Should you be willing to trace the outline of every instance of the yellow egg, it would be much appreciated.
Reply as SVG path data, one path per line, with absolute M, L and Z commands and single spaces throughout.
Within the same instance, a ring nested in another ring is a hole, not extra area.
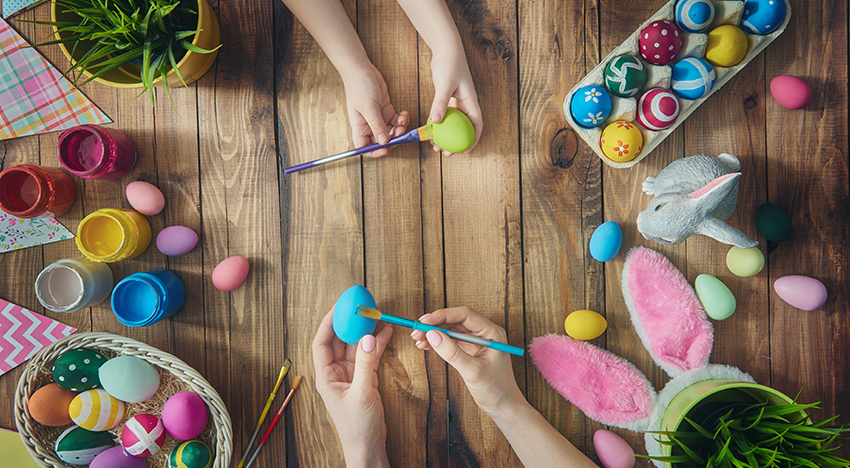
M 86 430 L 97 432 L 105 431 L 113 428 L 118 425 L 124 415 L 125 409 L 125 403 L 116 399 L 100 388 L 96 388 L 78 394 L 71 402 L 69 408 L 69 414 L 74 423 Z
M 722 25 L 711 31 L 708 36 L 705 52 L 705 59 L 713 65 L 723 67 L 730 67 L 735 65 L 741 61 L 746 55 L 748 50 L 748 41 L 744 32 L 736 26 L 730 25 Z
M 733 246 L 727 254 L 726 260 L 727 266 L 732 273 L 740 277 L 749 277 L 757 275 L 763 269 L 765 261 L 764 256 L 758 247 L 743 249 Z
M 606 127 L 602 134 L 600 144 L 604 154 L 613 161 L 618 162 L 626 162 L 631 160 L 638 156 L 641 151 L 643 143 L 643 138 L 638 128 L 634 123 L 623 121 L 617 121 Z
M 568 315 L 565 321 L 565 331 L 571 337 L 578 340 L 591 340 L 601 335 L 607 329 L 607 322 L 605 318 L 596 312 L 589 310 L 577 310 Z

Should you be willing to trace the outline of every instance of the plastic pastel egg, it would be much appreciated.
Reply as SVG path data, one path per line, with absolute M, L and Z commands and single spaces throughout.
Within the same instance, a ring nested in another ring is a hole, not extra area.
M 91 463 L 89 468 L 146 468 L 146 462 L 144 458 L 135 457 L 127 453 L 122 446 L 115 446 L 104 451 L 97 455 Z
M 709 32 L 705 52 L 705 59 L 714 66 L 725 67 L 731 67 L 739 63 L 746 55 L 749 47 L 747 38 L 743 31 L 736 26 L 726 24 L 720 26 Z
M 815 278 L 799 275 L 791 275 L 778 278 L 774 283 L 774 289 L 779 297 L 792 306 L 804 310 L 809 311 L 817 309 L 821 307 L 825 304 L 828 297 L 828 293 L 824 284 Z
M 428 123 L 431 127 L 433 134 L 433 142 L 442 149 L 452 153 L 461 153 L 471 148 L 474 143 L 475 137 L 474 127 L 468 117 L 461 111 L 455 108 L 449 107 L 444 117 L 440 122 L 433 124 L 428 119 Z
M 635 465 L 636 459 L 634 451 L 628 443 L 618 435 L 608 430 L 600 429 L 594 433 L 593 440 L 594 449 L 601 462 L 605 468 L 631 468 Z
M 144 215 L 151 216 L 155 215 L 161 212 L 165 204 L 164 196 L 158 188 L 148 182 L 140 181 L 136 181 L 129 184 L 126 188 L 126 195 L 130 204 L 135 210 Z
M 708 95 L 714 86 L 716 79 L 716 75 L 715 71 L 709 62 L 701 58 L 695 57 L 689 57 L 678 62 L 673 66 L 671 80 L 671 89 L 680 97 L 691 100 L 702 98 Z
M 649 91 L 643 94 L 640 99 L 637 108 L 637 114 L 638 122 L 649 130 L 658 131 L 668 128 L 673 125 L 676 121 L 680 111 L 680 106 L 677 97 L 671 92 L 666 89 L 658 88 Z
M 85 391 L 76 396 L 69 406 L 69 414 L 74 423 L 87 430 L 98 432 L 111 429 L 118 425 L 124 415 L 126 405 L 112 396 L 103 389 L 98 388 Z
M 112 396 L 122 401 L 130 403 L 139 403 L 149 399 L 156 394 L 160 382 L 159 373 L 153 365 L 143 360 L 133 356 L 120 356 L 111 359 L 99 369 L 99 375 L 102 387 Z
M 62 388 L 56 383 L 50 383 L 38 389 L 29 399 L 27 405 L 30 415 L 38 422 L 46 426 L 63 426 L 71 423 L 72 421 L 69 415 L 69 408 L 70 404 L 76 396 L 76 393 Z
M 789 75 L 779 75 L 771 80 L 770 85 L 770 92 L 774 99 L 782 106 L 791 110 L 795 110 L 805 108 L 811 100 L 812 96 L 812 91 L 809 85 L 804 81 L 797 77 Z
M 607 322 L 605 318 L 596 312 L 589 310 L 577 310 L 568 315 L 565 321 L 565 331 L 571 337 L 578 340 L 591 340 L 596 338 L 602 334 L 607 328 Z
M 757 213 L 757 225 L 760 232 L 767 239 L 774 242 L 780 242 L 790 237 L 792 230 L 792 226 L 790 218 L 784 210 L 775 204 L 766 203 L 759 206 Z
M 679 0 L 675 7 L 677 25 L 686 32 L 695 33 L 699 33 L 704 31 L 709 28 L 713 21 L 715 16 L 715 8 L 712 0 Z
M 159 251 L 168 256 L 177 256 L 185 254 L 191 251 L 198 244 L 198 234 L 193 230 L 187 227 L 181 226 L 169 226 L 158 233 L 156 240 L 156 245 Z
M 609 221 L 602 224 L 595 229 L 591 237 L 589 244 L 589 250 L 592 257 L 598 261 L 602 262 L 606 262 L 617 256 L 622 244 L 622 232 L 618 224 L 613 221 Z
M 232 256 L 220 262 L 213 271 L 211 279 L 215 287 L 220 290 L 226 292 L 234 290 L 244 282 L 249 272 L 249 263 L 247 259 L 241 256 Z
M 211 466 L 212 460 L 212 455 L 211 450 L 207 444 L 199 440 L 193 440 L 184 442 L 177 446 L 171 453 L 169 460 L 169 468 L 207 468 Z
M 167 433 L 177 440 L 189 440 L 199 436 L 206 426 L 208 421 L 207 406 L 200 396 L 192 392 L 179 392 L 169 398 L 163 408 L 162 415 L 162 421 Z
M 671 22 L 666 20 L 660 20 L 652 23 L 644 28 L 640 33 L 638 43 L 639 51 L 642 57 L 648 62 L 655 65 L 664 65 L 673 60 L 678 54 L 681 48 L 682 42 L 682 38 L 679 30 L 677 26 Z
M 54 446 L 56 454 L 62 461 L 74 465 L 89 465 L 98 454 L 113 446 L 114 444 L 111 433 L 105 432 L 92 432 L 76 426 L 71 426 L 59 435 Z
M 734 245 L 727 254 L 726 262 L 729 270 L 734 274 L 740 277 L 749 277 L 757 275 L 763 269 L 765 261 L 764 256 L 760 249 L 756 247 L 746 249 L 742 249 Z
M 121 433 L 121 441 L 124 448 L 129 454 L 138 457 L 149 457 L 159 452 L 165 440 L 166 434 L 161 420 L 155 416 L 150 414 L 137 414 L 126 421 Z
M 609 61 L 604 70 L 604 79 L 605 87 L 614 95 L 620 97 L 632 97 L 636 96 L 647 81 L 647 70 L 642 61 L 636 56 L 629 54 L 625 54 L 616 57 Z
M 54 382 L 63 388 L 76 392 L 92 389 L 99 386 L 98 373 L 98 369 L 107 361 L 105 357 L 96 351 L 89 349 L 73 349 L 64 353 L 58 357 L 54 363 L 52 370 Z
M 700 274 L 695 281 L 695 290 L 700 301 L 707 315 L 714 320 L 724 320 L 729 317 L 735 312 L 737 303 L 735 298 L 730 289 L 722 282 L 713 276 L 706 274 Z
M 355 285 L 346 290 L 338 299 L 334 307 L 333 318 L 333 326 L 336 336 L 342 341 L 348 344 L 357 344 L 361 338 L 367 334 L 373 333 L 377 323 L 377 320 L 356 315 L 355 310 L 359 304 L 373 309 L 377 308 L 376 302 L 370 292 L 364 287 L 359 285 Z
M 643 138 L 636 125 L 629 122 L 621 121 L 617 121 L 606 127 L 600 140 L 600 144 L 604 154 L 613 161 L 618 162 L 627 162 L 637 157 L 642 149 L 643 142 Z
M 768 34 L 776 29 L 784 20 L 786 16 L 787 8 L 784 0 L 747 0 L 744 6 L 744 10 L 741 21 L 741 27 L 746 33 L 762 35 Z
M 597 85 L 592 85 L 583 87 L 576 91 L 571 100 L 570 109 L 573 119 L 581 126 L 587 128 L 592 128 L 601 125 L 608 117 L 612 109 L 612 101 L 608 91 L 601 86 Z

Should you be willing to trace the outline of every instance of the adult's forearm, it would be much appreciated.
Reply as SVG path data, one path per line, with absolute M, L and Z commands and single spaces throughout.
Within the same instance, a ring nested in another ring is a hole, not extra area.
M 432 51 L 436 53 L 443 52 L 463 52 L 462 43 L 456 25 L 444 0 L 397 0 L 420 35 Z

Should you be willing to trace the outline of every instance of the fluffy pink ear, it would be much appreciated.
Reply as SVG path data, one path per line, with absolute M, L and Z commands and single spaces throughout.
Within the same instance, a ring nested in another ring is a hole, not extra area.
M 529 346 L 529 353 L 534 364 L 549 384 L 565 398 L 581 410 L 589 417 L 602 423 L 641 432 L 647 429 L 656 393 L 644 375 L 628 362 L 591 344 L 564 336 L 550 334 L 534 339 Z

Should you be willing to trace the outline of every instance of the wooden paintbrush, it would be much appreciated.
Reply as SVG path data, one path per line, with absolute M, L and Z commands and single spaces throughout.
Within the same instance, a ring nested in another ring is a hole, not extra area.
M 241 458 L 237 468 L 242 468 L 246 460 L 252 446 L 256 438 L 273 401 L 285 376 L 288 372 L 291 366 L 291 360 L 286 359 L 281 369 L 279 376 L 257 423 L 253 434 Z
M 295 391 L 303 378 L 300 376 L 296 376 L 294 380 L 290 391 L 280 409 L 276 414 L 262 438 L 250 460 L 246 466 L 246 468 L 250 468 L 253 463 L 256 459 L 260 451 L 265 444 L 268 438 L 291 399 Z

